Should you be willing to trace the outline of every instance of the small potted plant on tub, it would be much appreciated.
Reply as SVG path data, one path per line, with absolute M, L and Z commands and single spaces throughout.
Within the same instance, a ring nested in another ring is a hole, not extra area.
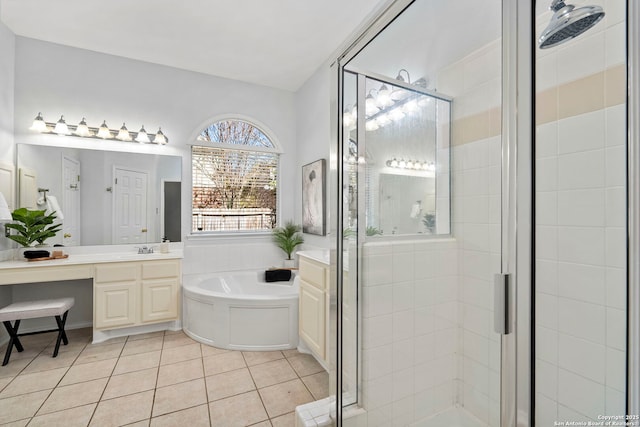
M 292 256 L 292 255 L 297 246 L 303 243 L 304 239 L 300 233 L 301 227 L 291 221 L 287 221 L 283 227 L 274 228 L 272 232 L 273 236 L 273 240 L 276 245 L 286 253 L 287 257 L 284 262 L 284 267 L 292 268 L 296 264 Z

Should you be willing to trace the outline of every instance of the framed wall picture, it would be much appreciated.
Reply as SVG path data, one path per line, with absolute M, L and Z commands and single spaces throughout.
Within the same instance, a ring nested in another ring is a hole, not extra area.
M 326 219 L 325 186 L 326 164 L 325 159 L 320 159 L 302 167 L 302 227 L 304 233 L 319 235 L 323 236 L 326 235 Z

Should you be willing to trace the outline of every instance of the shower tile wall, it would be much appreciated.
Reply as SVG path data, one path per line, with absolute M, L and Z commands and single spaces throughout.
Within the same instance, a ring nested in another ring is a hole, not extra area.
M 600 1 L 607 14 L 603 22 L 576 39 L 552 49 L 537 50 L 536 184 L 536 426 L 551 426 L 555 420 L 596 421 L 599 414 L 620 415 L 625 413 L 626 259 L 626 195 L 625 52 L 625 2 L 621 0 Z M 550 15 L 546 12 L 537 19 L 538 34 L 548 22 Z
M 405 426 L 458 404 L 491 427 L 499 425 L 500 353 L 499 336 L 493 332 L 493 276 L 500 268 L 500 80 L 500 44 L 497 40 L 444 69 L 438 77 L 437 90 L 453 97 L 452 154 L 452 232 L 454 239 L 396 243 L 366 244 L 364 250 L 363 277 L 363 406 L 368 412 L 368 426 Z
M 451 407 L 457 400 L 456 395 L 458 328 L 458 258 L 457 243 L 449 238 L 429 241 L 369 244 L 364 245 L 362 292 L 363 303 L 362 324 L 362 388 L 363 406 L 367 411 L 369 427 L 405 426 Z
M 458 303 L 459 316 L 458 369 L 458 401 L 465 409 L 485 423 L 494 426 L 499 426 L 500 402 L 500 337 L 493 329 L 493 274 L 500 272 L 501 222 L 501 49 L 500 40 L 496 40 L 441 70 L 438 76 L 438 90 L 453 97 L 452 154 L 453 234 L 458 242 L 459 278 Z
M 220 238 L 213 243 L 209 240 L 189 240 L 185 241 L 183 268 L 184 274 L 203 274 L 227 271 L 252 270 L 258 271 L 270 266 L 281 266 L 284 258 L 282 251 L 276 247 L 269 238 L 255 238 L 250 241 L 246 239 L 239 243 L 236 238 Z

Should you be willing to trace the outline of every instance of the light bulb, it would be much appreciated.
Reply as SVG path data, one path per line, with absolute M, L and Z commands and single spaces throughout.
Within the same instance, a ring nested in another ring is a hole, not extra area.
M 124 122 L 122 126 L 120 129 L 116 138 L 123 141 L 131 141 L 131 137 L 128 130 L 125 125 L 125 123 Z
M 414 82 L 413 81 L 413 85 L 421 87 L 426 89 L 428 85 L 428 81 L 427 78 L 423 77 L 421 78 L 420 78 Z
M 97 135 L 99 138 L 106 139 L 111 138 L 111 133 L 107 125 L 105 120 L 99 129 Z
M 343 114 L 343 126 L 348 128 L 355 124 L 355 121 L 349 110 L 350 109 L 345 109 L 344 113 Z
M 370 93 L 366 98 L 365 105 L 366 114 L 367 116 L 371 116 L 375 114 L 379 111 L 379 109 L 376 104 L 376 101 Z
M 45 122 L 40 112 L 39 112 L 37 116 L 34 120 L 32 125 L 29 130 L 31 130 L 39 132 L 45 132 L 47 131 L 47 127 Z
M 414 163 L 410 160 L 408 161 L 407 162 L 406 167 L 409 169 L 413 169 L 414 167 Z
M 383 127 L 389 123 L 390 121 L 387 115 L 385 114 L 381 114 L 375 119 L 377 124 L 382 127 Z
M 393 158 L 391 161 L 391 162 L 390 166 L 395 168 L 398 167 L 399 164 L 396 158 Z
M 422 96 L 418 102 L 418 104 L 420 107 L 424 107 L 430 104 L 431 100 L 431 98 L 426 96 Z
M 56 124 L 54 129 L 54 133 L 61 135 L 67 135 L 70 133 L 67 125 L 65 121 L 63 115 Z
M 358 163 L 361 164 L 365 164 L 366 162 L 365 158 L 363 156 L 359 156 L 358 159 Z
M 82 137 L 86 137 L 90 136 L 90 132 L 85 120 L 84 116 L 81 121 L 77 126 L 75 132 L 76 135 Z
M 418 111 L 418 104 L 416 100 L 412 99 L 404 104 L 403 108 L 404 112 L 408 114 L 412 114 Z
M 403 159 L 401 159 L 398 164 L 399 167 L 401 168 L 405 168 L 407 165 L 406 161 Z
M 143 125 L 137 135 L 135 139 L 137 142 L 144 143 L 149 143 L 150 141 L 147 133 L 145 129 L 144 130 L 144 125 Z
M 390 119 L 396 121 L 398 121 L 404 118 L 405 116 L 400 107 L 396 107 L 398 108 L 394 108 L 389 114 Z
M 384 107 L 389 106 L 393 104 L 393 102 L 391 99 L 391 93 L 387 86 L 384 84 L 380 87 L 376 100 L 376 104 L 380 107 Z
M 375 120 L 368 120 L 365 125 L 365 129 L 368 131 L 374 131 L 378 129 L 379 129 L 379 125 L 377 124 Z
M 160 127 L 154 137 L 154 143 L 159 144 L 163 144 L 161 145 L 167 144 L 168 141 L 167 140 L 164 134 L 162 132 Z
M 390 97 L 392 101 L 396 101 L 401 100 L 409 96 L 409 92 L 401 88 L 397 87 L 391 91 L 390 96 Z

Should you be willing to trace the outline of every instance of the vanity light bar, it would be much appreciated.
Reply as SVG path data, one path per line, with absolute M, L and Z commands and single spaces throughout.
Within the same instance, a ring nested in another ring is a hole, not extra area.
M 427 171 L 431 172 L 435 171 L 435 163 L 431 162 L 423 162 L 415 160 L 409 160 L 405 161 L 404 159 L 397 160 L 397 158 L 395 158 L 386 161 L 386 166 L 393 168 L 402 169 L 421 171 Z
M 41 113 L 38 113 L 30 129 L 37 132 L 51 134 L 74 136 L 78 137 L 120 141 L 142 143 L 151 143 L 163 145 L 168 144 L 168 139 L 164 134 L 160 127 L 155 134 L 148 134 L 143 125 L 138 132 L 128 130 L 124 122 L 120 129 L 110 129 L 104 120 L 100 127 L 89 127 L 86 122 L 84 116 L 78 125 L 67 124 L 62 115 L 56 123 L 50 122 L 45 122 Z

